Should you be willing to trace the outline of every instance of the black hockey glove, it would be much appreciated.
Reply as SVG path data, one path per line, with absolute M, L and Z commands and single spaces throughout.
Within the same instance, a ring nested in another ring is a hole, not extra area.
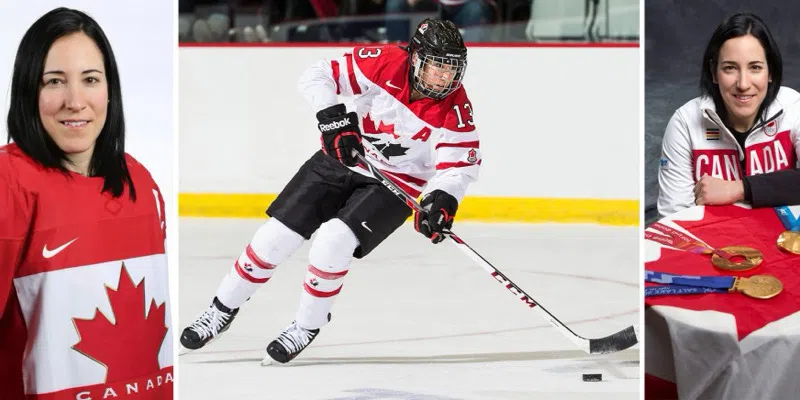
M 321 138 L 323 151 L 328 155 L 337 159 L 343 164 L 349 167 L 357 165 L 357 159 L 351 152 L 356 149 L 363 157 L 364 152 L 357 113 L 353 112 L 348 113 L 344 104 L 338 104 L 322 110 L 318 112 L 316 116 L 319 122 L 318 127 L 322 134 Z
M 449 230 L 452 226 L 454 217 L 458 207 L 458 203 L 455 197 L 441 190 L 435 190 L 424 196 L 420 204 L 424 211 L 415 213 L 414 220 L 414 225 L 416 230 L 431 239 L 432 243 L 436 244 L 446 239 L 442 230 Z

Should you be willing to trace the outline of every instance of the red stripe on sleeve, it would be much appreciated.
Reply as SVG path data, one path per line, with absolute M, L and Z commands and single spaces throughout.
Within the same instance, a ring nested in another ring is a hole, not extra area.
M 469 167 L 467 166 L 480 165 L 482 161 L 483 160 L 480 160 L 476 163 L 462 162 L 464 161 L 458 162 L 440 163 L 436 165 L 436 169 L 438 170 L 442 170 L 450 168 Z
M 405 192 L 413 197 L 418 197 L 422 193 L 418 190 L 413 188 L 397 178 L 392 177 L 387 175 L 387 177 L 401 189 Z
M 383 170 L 380 171 L 388 176 L 396 177 L 405 181 L 421 186 L 426 185 L 427 181 L 413 176 L 401 173 L 394 172 Z
M 331 65 L 333 72 L 333 77 L 335 84 L 336 82 L 337 95 L 341 94 L 341 90 L 340 85 L 338 80 L 340 73 L 340 69 L 339 62 L 335 60 L 331 60 Z
M 354 94 L 361 94 L 361 90 L 357 82 L 355 75 L 353 62 L 352 58 L 352 54 L 347 53 L 349 54 L 345 54 L 348 72 L 349 81 Z
M 448 143 L 438 143 L 435 147 L 436 149 L 445 147 L 466 148 L 479 148 L 479 141 L 470 141 L 470 142 Z

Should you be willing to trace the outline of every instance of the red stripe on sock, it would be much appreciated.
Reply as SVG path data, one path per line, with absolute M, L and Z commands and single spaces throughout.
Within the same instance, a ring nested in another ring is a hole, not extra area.
M 234 266 L 237 272 L 240 276 L 241 277 L 246 280 L 253 283 L 263 283 L 267 282 L 270 278 L 264 278 L 262 279 L 253 277 L 247 273 L 247 271 L 242 268 L 237 259 Z
M 331 292 L 325 292 L 319 291 L 310 286 L 306 283 L 304 283 L 304 288 L 306 292 L 315 297 L 322 298 L 326 298 L 334 296 L 338 294 L 342 290 L 342 286 Z
M 341 278 L 347 274 L 348 270 L 336 273 L 325 272 L 318 269 L 312 265 L 309 265 L 309 272 L 322 279 L 333 280 Z
M 254 252 L 249 244 L 248 244 L 246 248 L 246 253 L 249 258 L 261 269 L 274 269 L 275 265 L 266 262 L 260 259 Z

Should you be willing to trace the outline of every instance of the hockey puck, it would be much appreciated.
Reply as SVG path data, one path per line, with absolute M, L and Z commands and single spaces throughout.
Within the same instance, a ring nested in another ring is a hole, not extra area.
M 582 377 L 583 381 L 588 382 L 598 382 L 602 381 L 602 374 L 583 374 Z

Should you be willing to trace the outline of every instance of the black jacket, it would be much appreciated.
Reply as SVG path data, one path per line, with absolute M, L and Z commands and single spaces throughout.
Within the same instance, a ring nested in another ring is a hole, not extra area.
M 743 181 L 745 200 L 751 204 L 754 208 L 759 207 L 765 207 L 789 205 L 800 205 L 800 169 L 790 169 L 770 173 L 748 176 L 745 177 Z

